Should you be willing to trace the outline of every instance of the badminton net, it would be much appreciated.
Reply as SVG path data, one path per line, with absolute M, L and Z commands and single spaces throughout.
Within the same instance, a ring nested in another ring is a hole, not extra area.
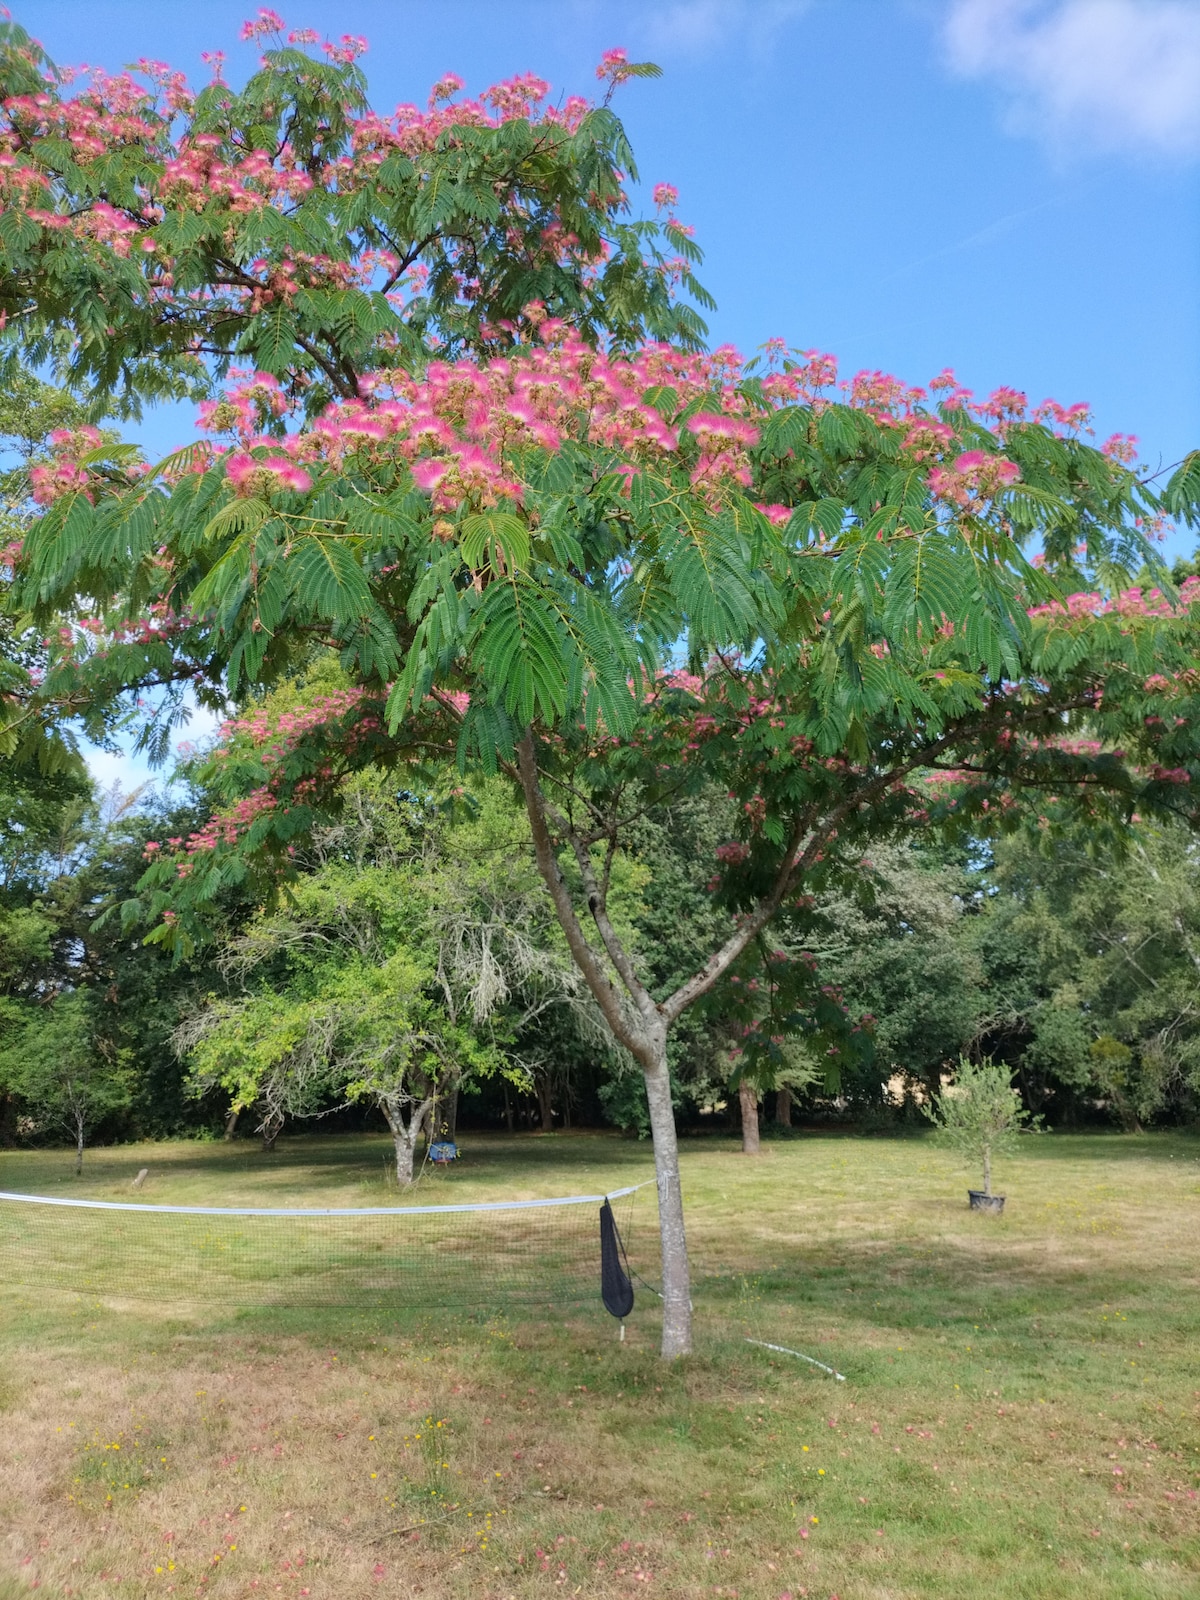
M 470 1307 L 600 1300 L 599 1209 L 607 1198 L 614 1206 L 622 1234 L 631 1236 L 637 1185 L 602 1194 L 470 1204 L 344 1209 L 183 1207 L 49 1197 L 0 1191 L 0 1279 L 11 1284 L 68 1289 L 96 1296 L 252 1306 Z

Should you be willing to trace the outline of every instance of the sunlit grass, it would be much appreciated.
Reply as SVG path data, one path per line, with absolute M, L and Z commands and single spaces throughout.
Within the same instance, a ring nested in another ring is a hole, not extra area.
M 1030 1141 L 999 1175 L 1009 1208 L 999 1220 L 967 1212 L 965 1172 L 925 1141 L 801 1135 L 748 1164 L 728 1141 L 684 1145 L 685 1183 L 697 1269 L 698 1355 L 670 1370 L 657 1362 L 654 1296 L 641 1289 L 625 1344 L 596 1304 L 501 1312 L 297 1309 L 154 1303 L 8 1286 L 0 1306 L 0 1592 L 138 1597 L 156 1594 L 363 1596 L 706 1595 L 872 1600 L 1191 1597 L 1200 1575 L 1199 1143 L 1186 1137 L 1048 1137 Z M 140 1197 L 160 1204 L 397 1204 L 384 1179 L 384 1141 L 342 1138 L 288 1141 L 266 1158 L 247 1144 L 128 1147 L 91 1153 L 79 1184 L 60 1151 L 0 1157 L 0 1187 L 125 1199 L 138 1168 L 151 1168 Z M 648 1148 L 608 1137 L 467 1138 L 464 1163 L 421 1180 L 421 1201 L 596 1192 L 647 1176 Z M 647 1190 L 634 1214 L 634 1262 L 651 1277 L 654 1206 Z M 745 1343 L 747 1336 L 791 1347 L 838 1367 L 847 1382 Z

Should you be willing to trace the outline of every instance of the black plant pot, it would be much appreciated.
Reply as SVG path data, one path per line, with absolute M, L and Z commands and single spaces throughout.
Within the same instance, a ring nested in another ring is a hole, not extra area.
M 1006 1196 L 990 1195 L 982 1191 L 968 1189 L 970 1209 L 999 1215 L 1003 1210 Z

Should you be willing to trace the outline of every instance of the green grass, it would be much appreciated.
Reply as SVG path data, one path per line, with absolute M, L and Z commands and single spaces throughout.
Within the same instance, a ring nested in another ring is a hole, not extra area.
M 671 1369 L 657 1362 L 654 1297 L 641 1290 L 625 1344 L 595 1305 L 398 1311 L 205 1304 L 198 1287 L 186 1304 L 8 1286 L 0 1297 L 0 1594 L 163 1595 L 362 1597 L 699 1596 L 889 1600 L 1192 1597 L 1200 1575 L 1199 1143 L 1183 1136 L 1055 1136 L 1029 1141 L 998 1175 L 1009 1208 L 999 1220 L 967 1212 L 967 1173 L 924 1140 L 800 1135 L 751 1162 L 718 1138 L 684 1145 L 684 1181 L 696 1268 L 697 1355 Z M 138 1167 L 151 1168 L 141 1199 L 176 1204 L 396 1204 L 384 1176 L 385 1141 L 360 1137 L 292 1140 L 265 1158 L 247 1144 L 126 1147 L 91 1153 L 78 1183 L 61 1151 L 0 1157 L 0 1187 L 125 1199 Z M 647 1176 L 648 1147 L 603 1136 L 468 1138 L 460 1167 L 422 1179 L 421 1202 L 598 1191 Z M 650 1275 L 653 1206 L 645 1190 L 634 1213 L 634 1259 Z M 748 1337 L 789 1346 L 837 1366 L 847 1382 L 745 1343 Z

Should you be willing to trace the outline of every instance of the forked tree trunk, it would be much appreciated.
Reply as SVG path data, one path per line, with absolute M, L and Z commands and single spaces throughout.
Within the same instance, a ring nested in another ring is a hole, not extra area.
M 792 1124 L 792 1091 L 787 1085 L 782 1085 L 778 1088 L 776 1097 L 775 1118 L 777 1125 L 790 1128 Z
M 546 801 L 540 790 L 533 739 L 526 734 L 517 747 L 519 777 L 524 790 L 536 859 L 572 955 L 615 1036 L 635 1056 L 643 1070 L 651 1128 L 659 1204 L 663 1314 L 661 1355 L 669 1360 L 691 1353 L 690 1279 L 679 1172 L 678 1149 L 667 1059 L 667 1039 L 672 1019 L 641 984 L 607 917 L 603 895 L 592 879 L 586 850 L 578 838 L 571 840 L 587 891 L 589 912 L 630 1000 L 626 1006 L 596 951 L 585 938 L 560 866 L 547 822 Z
M 233 1106 L 227 1114 L 224 1124 L 223 1137 L 225 1141 L 233 1141 L 241 1110 L 241 1106 Z
M 677 1138 L 666 1053 L 666 1032 L 664 1028 L 649 1063 L 643 1065 L 655 1161 L 659 1210 L 662 1272 L 663 1319 L 661 1355 L 668 1360 L 691 1352 L 691 1312 L 690 1277 L 679 1170 Z
M 854 792 L 818 814 L 813 807 L 799 806 L 791 820 L 789 837 L 770 886 L 752 911 L 740 917 L 720 946 L 668 997 L 656 1000 L 609 917 L 607 903 L 611 866 L 620 844 L 618 817 L 597 810 L 584 829 L 548 800 L 541 786 L 535 737 L 527 730 L 515 744 L 516 765 L 505 768 L 522 786 L 538 869 L 552 901 L 572 958 L 615 1037 L 641 1063 L 646 1085 L 658 1184 L 664 1306 L 662 1353 L 668 1360 L 691 1351 L 691 1316 L 688 1264 L 678 1163 L 678 1152 L 665 1048 L 670 1028 L 694 1004 L 708 994 L 780 910 L 795 884 L 816 862 L 848 812 L 874 799 L 919 764 L 929 765 L 950 744 L 950 735 L 925 747 L 919 761 L 873 774 Z M 558 859 L 565 848 L 573 854 L 580 887 L 573 891 Z M 584 930 L 584 905 L 604 955 Z M 603 866 L 597 871 L 595 848 L 607 839 Z
M 397 1182 L 401 1188 L 411 1186 L 414 1176 L 414 1157 L 416 1144 L 427 1116 L 434 1103 L 430 1096 L 417 1107 L 406 1124 L 402 1105 L 396 1101 L 380 1101 L 381 1106 L 393 1137 Z
M 757 1156 L 761 1151 L 757 1092 L 753 1085 L 743 1080 L 739 1087 L 739 1097 L 742 1126 L 742 1151 L 744 1155 Z

